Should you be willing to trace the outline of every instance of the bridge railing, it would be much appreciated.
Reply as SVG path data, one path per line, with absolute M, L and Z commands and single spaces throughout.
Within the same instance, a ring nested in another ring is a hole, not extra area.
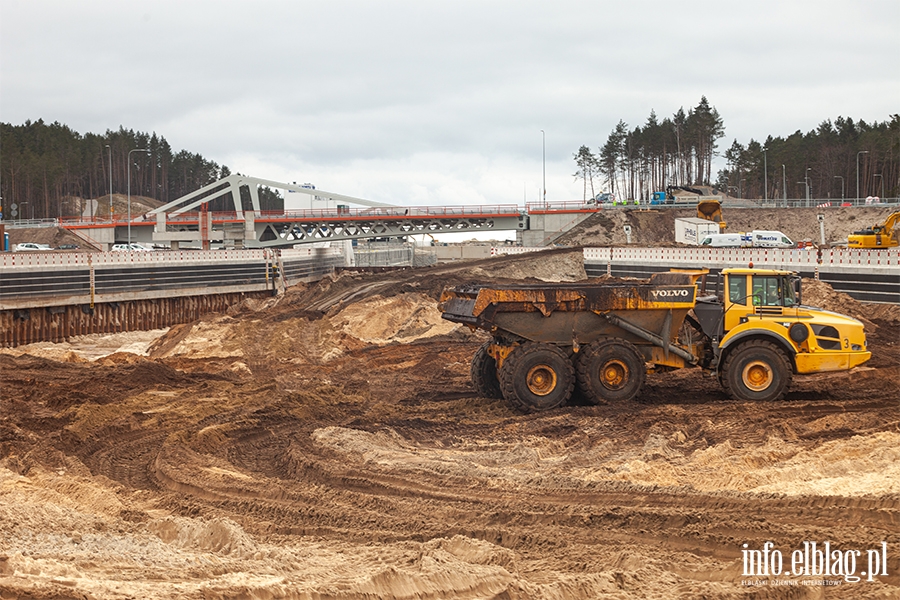
M 339 207 L 319 209 L 309 209 L 278 211 L 258 211 L 256 219 L 320 219 L 325 218 L 372 219 L 376 220 L 397 217 L 401 218 L 458 217 L 473 216 L 520 215 L 524 210 L 516 204 L 500 204 L 494 205 L 423 206 L 412 206 L 359 208 Z
M 583 201 L 551 201 L 549 202 L 536 202 L 526 203 L 526 211 L 530 214 L 543 214 L 559 212 L 595 212 L 600 210 L 604 207 L 595 203 L 589 204 Z

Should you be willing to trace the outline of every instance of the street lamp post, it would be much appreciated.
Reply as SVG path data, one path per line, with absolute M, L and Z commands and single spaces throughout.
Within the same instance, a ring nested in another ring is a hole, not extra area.
M 541 130 L 542 136 L 542 160 L 543 184 L 543 203 L 546 207 L 546 171 L 545 148 L 545 134 L 544 130 Z
M 112 185 L 112 178 L 111 147 L 109 144 L 105 144 L 106 148 L 110 151 L 108 152 L 109 156 L 109 202 L 108 215 L 110 220 L 112 220 L 113 208 L 113 201 L 112 194 L 113 196 Z
M 767 196 L 767 151 L 768 150 L 764 149 L 764 202 L 767 204 L 768 197 Z
M 784 206 L 787 207 L 787 200 L 786 179 L 786 175 L 785 166 L 786 165 L 782 164 L 783 172 L 783 196 Z
M 838 178 L 841 180 L 842 192 L 841 197 L 842 201 L 843 201 L 845 197 L 844 186 L 844 178 L 841 176 L 834 176 L 834 178 Z
M 878 177 L 881 178 L 881 191 L 882 189 L 881 198 L 883 201 L 884 197 L 884 183 L 883 174 L 873 174 L 874 177 Z
M 869 153 L 869 151 L 860 151 L 857 153 L 856 170 L 856 200 L 858 204 L 860 198 L 859 183 L 859 158 L 860 154 L 865 153 Z
M 130 157 L 133 152 L 150 152 L 146 149 L 133 149 L 128 152 L 127 179 L 128 177 L 127 192 L 127 241 L 129 245 L 129 249 L 131 249 L 131 211 L 130 188 L 131 181 L 130 176 L 131 159 Z
M 808 207 L 809 189 L 808 177 L 807 176 L 803 182 L 796 182 L 799 184 L 804 184 L 806 187 L 806 191 L 807 205 Z

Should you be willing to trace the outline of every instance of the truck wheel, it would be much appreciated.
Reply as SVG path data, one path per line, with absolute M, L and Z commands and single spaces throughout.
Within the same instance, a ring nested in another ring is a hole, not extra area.
M 773 401 L 781 398 L 791 383 L 792 371 L 787 355 L 772 343 L 762 340 L 749 340 L 741 344 L 729 353 L 724 363 L 720 380 L 724 383 L 726 390 L 732 398 L 747 401 Z
M 499 372 L 499 379 L 503 396 L 514 408 L 526 412 L 534 412 L 552 409 L 566 403 L 574 388 L 575 379 L 573 365 L 564 352 L 555 346 L 547 344 L 529 343 L 518 347 L 506 358 Z
M 494 342 L 486 342 L 475 354 L 471 362 L 470 372 L 472 383 L 479 396 L 487 398 L 501 398 L 503 397 L 497 372 L 496 362 L 494 358 L 488 354 L 487 349 Z
M 646 371 L 644 358 L 632 344 L 624 340 L 616 338 L 591 344 L 580 353 L 577 362 L 578 385 L 585 396 L 595 404 L 605 404 L 611 401 L 628 401 L 637 397 L 645 381 Z

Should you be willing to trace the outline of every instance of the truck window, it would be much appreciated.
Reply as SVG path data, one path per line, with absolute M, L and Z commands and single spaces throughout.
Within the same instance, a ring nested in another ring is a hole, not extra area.
M 783 290 L 781 277 L 774 277 L 756 276 L 753 280 L 753 304 L 756 306 L 782 306 Z
M 796 302 L 796 299 L 792 282 L 789 277 L 783 277 L 782 280 L 782 288 L 784 292 L 783 296 L 784 298 L 784 306 L 789 307 L 795 306 Z
M 729 300 L 733 303 L 746 304 L 747 290 L 746 276 L 739 276 L 731 275 L 729 278 Z

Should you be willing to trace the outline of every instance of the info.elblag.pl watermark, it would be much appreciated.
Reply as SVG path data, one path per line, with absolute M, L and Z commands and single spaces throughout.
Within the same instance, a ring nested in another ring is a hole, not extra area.
M 804 541 L 802 547 L 783 553 L 770 540 L 759 549 L 751 549 L 747 543 L 742 545 L 743 577 L 783 578 L 779 579 L 758 579 L 742 580 L 742 585 L 756 586 L 773 585 L 814 585 L 829 586 L 875 580 L 878 576 L 888 576 L 887 563 L 888 550 L 886 542 L 881 542 L 879 547 L 867 549 L 843 549 L 832 546 L 831 542 L 818 543 L 813 541 Z

